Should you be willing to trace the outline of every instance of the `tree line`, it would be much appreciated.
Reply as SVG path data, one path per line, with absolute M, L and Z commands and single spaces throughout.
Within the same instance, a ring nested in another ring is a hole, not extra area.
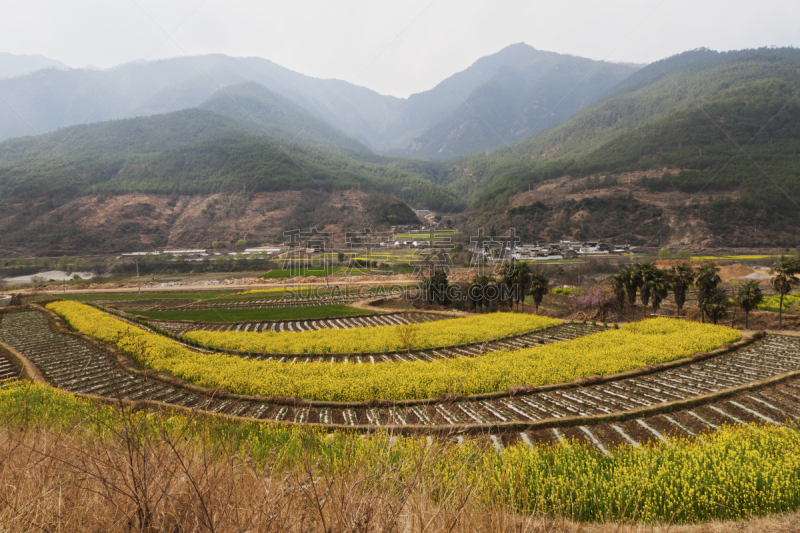
M 632 319 L 636 319 L 636 302 L 640 301 L 644 309 L 643 317 L 647 317 L 648 305 L 656 315 L 664 301 L 672 292 L 679 317 L 685 305 L 688 291 L 695 287 L 702 321 L 711 320 L 714 324 L 727 315 L 730 306 L 737 306 L 745 312 L 745 328 L 749 327 L 749 313 L 758 307 L 765 297 L 758 280 L 750 280 L 739 283 L 732 298 L 721 286 L 720 269 L 713 262 L 694 267 L 689 263 L 680 263 L 668 269 L 659 269 L 653 262 L 635 263 L 627 266 L 608 278 L 613 294 L 612 302 L 622 316 L 628 307 Z M 520 310 L 527 296 L 531 296 L 536 314 L 545 295 L 550 292 L 551 281 L 544 273 L 532 271 L 528 263 L 512 261 L 503 264 L 497 276 L 480 274 L 475 276 L 464 291 L 452 291 L 445 270 L 438 270 L 423 281 L 421 294 L 425 302 L 434 305 L 452 305 L 460 301 L 466 304 L 468 310 L 482 312 L 498 310 L 504 307 Z M 779 329 L 782 328 L 783 299 L 800 285 L 800 256 L 789 256 L 776 259 L 769 272 L 772 277 L 770 284 L 779 298 Z
M 712 263 L 704 264 L 696 268 L 687 263 L 683 263 L 673 266 L 668 270 L 659 269 L 652 263 L 634 263 L 622 269 L 618 274 L 610 277 L 615 302 L 620 312 L 624 312 L 626 300 L 635 316 L 635 304 L 638 296 L 644 308 L 646 317 L 648 303 L 655 314 L 671 290 L 674 296 L 678 317 L 685 304 L 687 291 L 693 286 L 697 289 L 698 303 L 703 323 L 708 316 L 716 325 L 720 318 L 724 317 L 732 304 L 739 307 L 745 312 L 745 327 L 747 328 L 750 311 L 757 308 L 764 298 L 763 292 L 757 280 L 750 280 L 740 283 L 733 298 L 729 298 L 727 292 L 719 287 L 721 280 L 719 273 L 720 269 Z M 779 328 L 782 328 L 782 311 L 784 297 L 800 284 L 800 259 L 794 255 L 776 260 L 769 272 L 773 276 L 771 284 L 776 293 L 780 295 L 779 312 Z
M 482 274 L 477 275 L 463 290 L 452 290 L 445 270 L 440 270 L 433 273 L 423 281 L 421 293 L 423 301 L 433 305 L 449 305 L 460 301 L 466 304 L 468 310 L 479 312 L 493 311 L 505 307 L 520 310 L 526 297 L 530 295 L 537 313 L 544 296 L 550 291 L 550 281 L 544 273 L 533 272 L 528 264 L 512 260 L 503 264 L 499 272 L 499 277 Z

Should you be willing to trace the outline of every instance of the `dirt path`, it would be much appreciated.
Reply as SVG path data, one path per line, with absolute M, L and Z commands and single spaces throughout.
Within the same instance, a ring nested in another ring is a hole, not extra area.
M 142 287 L 140 292 L 145 293 L 205 292 L 211 292 L 241 290 L 254 290 L 274 288 L 298 288 L 313 287 L 324 288 L 337 286 L 343 291 L 350 287 L 388 287 L 398 285 L 398 281 L 381 280 L 373 281 L 332 282 L 328 284 L 324 282 L 291 284 L 287 283 L 280 283 L 246 284 L 238 283 L 211 285 L 177 285 L 169 287 Z M 124 287 L 126 288 L 117 288 L 67 289 L 66 294 L 81 294 L 104 293 L 112 294 L 129 293 L 137 293 L 137 288 Z M 63 290 L 42 290 L 25 289 L 17 291 L 9 291 L 9 293 L 28 295 L 33 294 L 47 294 L 56 295 L 64 294 Z
M 347 305 L 357 309 L 367 310 L 366 311 L 383 313 L 392 312 L 397 312 L 397 310 L 388 310 L 388 309 L 372 305 L 372 303 L 383 298 L 366 298 L 368 299 L 358 300 Z M 413 309 L 408 312 L 420 312 L 443 315 L 455 317 L 464 317 L 475 316 L 474 314 L 460 311 L 448 311 L 424 309 Z

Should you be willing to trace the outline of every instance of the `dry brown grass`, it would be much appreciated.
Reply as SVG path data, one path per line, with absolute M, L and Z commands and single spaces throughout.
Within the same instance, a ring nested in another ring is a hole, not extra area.
M 401 465 L 391 461 L 368 468 L 344 455 L 332 468 L 310 458 L 288 470 L 274 468 L 280 461 L 278 454 L 259 466 L 249 457 L 230 453 L 225 443 L 208 444 L 167 431 L 147 432 L 140 419 L 132 416 L 116 428 L 107 428 L 103 439 L 75 430 L 54 430 L 27 424 L 6 425 L 0 429 L 0 532 L 43 531 L 76 532 L 179 531 L 258 532 L 368 532 L 377 531 L 428 532 L 631 532 L 682 532 L 687 533 L 737 531 L 782 532 L 800 531 L 800 514 L 735 523 L 714 523 L 690 526 L 601 524 L 583 524 L 540 516 L 519 516 L 487 502 L 487 494 L 476 494 L 467 483 L 456 483 L 460 487 L 443 501 L 437 499 L 439 484 L 429 468 L 447 454 L 449 447 L 430 447 Z

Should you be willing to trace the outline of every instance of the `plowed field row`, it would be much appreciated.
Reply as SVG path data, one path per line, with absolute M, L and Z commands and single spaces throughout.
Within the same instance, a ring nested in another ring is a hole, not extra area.
M 252 354 L 246 358 L 289 363 L 302 363 L 319 362 L 364 364 L 391 363 L 414 361 L 431 361 L 450 359 L 458 357 L 475 357 L 489 352 L 520 349 L 548 343 L 569 340 L 605 330 L 604 327 L 580 324 L 563 324 L 545 331 L 539 331 L 513 338 L 500 340 L 491 340 L 479 345 L 451 347 L 442 347 L 404 352 L 372 353 L 361 355 L 342 356 L 342 354 L 331 354 L 324 356 L 293 356 Z M 373 317 L 327 320 L 327 326 L 339 329 L 350 327 L 362 327 L 404 324 L 415 321 L 415 317 L 409 317 L 408 322 L 405 315 L 377 315 Z M 313 330 L 314 325 L 324 321 L 291 321 L 286 329 L 272 331 L 306 331 L 303 327 Z M 259 327 L 259 323 L 243 323 L 240 329 L 214 324 L 218 329 L 211 331 L 248 331 L 247 327 L 252 324 L 260 328 L 249 331 L 265 331 L 267 324 Z M 417 323 L 451 317 L 440 315 L 427 314 L 416 319 Z M 169 325 L 174 327 L 175 323 L 159 321 L 149 321 L 155 325 L 170 332 Z M 356 325 L 358 320 L 367 323 L 362 325 Z M 184 329 L 181 333 L 192 331 L 192 329 Z M 319 326 L 315 329 L 325 329 Z
M 529 445 L 535 442 L 553 442 L 582 443 L 595 447 L 603 453 L 609 453 L 617 446 L 626 444 L 637 446 L 650 442 L 664 441 L 668 437 L 702 438 L 703 434 L 717 429 L 723 425 L 754 423 L 781 425 L 800 418 L 800 380 L 793 380 L 779 384 L 740 394 L 693 408 L 680 410 L 670 413 L 609 424 L 580 426 L 565 428 L 554 428 L 529 432 L 511 433 L 495 436 L 496 446 L 501 447 L 521 440 Z
M 16 367 L 7 357 L 0 353 L 0 383 L 6 380 L 16 378 L 20 375 Z
M 552 427 L 534 431 L 508 432 L 486 436 L 499 449 L 512 442 L 582 441 L 606 453 L 621 444 L 639 445 L 652 440 L 662 440 L 665 435 L 680 435 L 695 438 L 724 424 L 756 422 L 782 424 L 800 416 L 800 380 L 794 380 L 739 394 L 692 408 L 622 422 L 599 425 L 587 420 L 587 425 L 559 429 L 558 419 L 570 416 L 584 416 L 623 412 L 716 392 L 800 368 L 800 338 L 774 335 L 740 350 L 708 360 L 648 375 L 578 388 L 554 390 L 482 401 L 454 401 L 402 407 L 331 407 L 289 406 L 256 401 L 208 398 L 154 381 L 147 381 L 118 369 L 101 353 L 79 339 L 52 331 L 45 316 L 38 312 L 9 314 L 0 325 L 0 338 L 31 359 L 53 384 L 69 391 L 90 393 L 103 396 L 154 400 L 221 413 L 264 419 L 301 423 L 339 424 L 361 429 L 392 425 L 400 426 L 453 427 L 453 438 L 460 439 L 457 424 L 552 420 Z
M 172 402 L 180 404 L 181 399 L 190 395 L 159 384 L 136 377 L 116 368 L 105 355 L 84 341 L 70 336 L 57 334 L 52 331 L 46 317 L 38 312 L 24 312 L 7 315 L 0 326 L 0 338 L 31 360 L 51 384 L 71 392 L 78 392 L 135 399 L 144 398 L 152 399 L 171 398 Z
M 418 313 L 414 312 L 407 315 L 403 313 L 330 319 L 261 321 L 253 321 L 229 323 L 212 323 L 206 322 L 192 323 L 156 320 L 148 321 L 161 329 L 177 334 L 182 334 L 192 331 L 226 331 L 259 332 L 272 331 L 276 332 L 287 331 L 294 331 L 298 332 L 323 329 L 344 329 L 429 322 L 452 317 L 431 313 Z
M 321 306 L 335 304 L 344 304 L 365 298 L 356 294 L 353 295 L 344 295 L 306 298 L 288 298 L 258 299 L 238 301 L 207 301 L 181 306 L 181 310 L 223 309 L 246 309 L 279 308 L 310 306 Z
M 107 299 L 91 300 L 87 302 L 99 305 L 112 305 L 119 309 L 130 311 L 144 311 L 177 309 L 189 310 L 224 309 L 230 310 L 243 309 L 268 309 L 302 307 L 307 306 L 311 307 L 336 304 L 346 304 L 364 297 L 352 294 L 333 297 L 252 299 L 239 301 L 206 301 L 200 302 L 190 299 L 156 299 L 134 300 Z
M 180 307 L 196 301 L 192 299 L 156 299 L 134 300 L 111 299 L 83 300 L 76 299 L 85 303 L 103 306 L 113 306 L 119 309 L 125 310 L 146 311 L 154 309 L 162 309 Z

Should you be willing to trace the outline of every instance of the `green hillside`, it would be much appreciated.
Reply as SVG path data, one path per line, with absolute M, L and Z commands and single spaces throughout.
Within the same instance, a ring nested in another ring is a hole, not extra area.
M 440 160 L 482 152 L 522 140 L 536 133 L 558 125 L 607 93 L 616 85 L 637 70 L 633 67 L 537 50 L 523 45 L 524 56 L 514 64 L 503 66 L 483 85 L 475 89 L 455 111 L 414 139 L 409 155 Z
M 141 154 L 158 152 L 170 147 L 181 145 L 212 137 L 226 131 L 237 131 L 242 129 L 235 121 L 212 112 L 198 109 L 188 109 L 167 114 L 73 126 L 40 136 L 9 139 L 0 143 L 0 163 L 28 160 L 36 158 L 95 158 L 113 154 Z
M 261 85 L 252 82 L 226 88 L 214 94 L 205 102 L 200 107 L 233 119 L 246 128 L 256 133 L 263 134 L 304 145 L 334 150 L 343 150 L 351 152 L 370 152 L 367 147 L 335 129 L 294 103 Z
M 682 170 L 662 177 L 641 180 L 641 185 L 649 192 L 677 192 L 687 195 L 701 195 L 708 206 L 699 213 L 722 240 L 731 238 L 736 225 L 758 227 L 760 231 L 780 232 L 800 222 L 800 172 L 796 165 L 800 139 L 800 103 L 793 98 L 800 89 L 800 51 L 792 49 L 765 49 L 723 53 L 702 50 L 690 52 L 645 67 L 621 84 L 608 98 L 559 126 L 503 150 L 453 161 L 455 170 L 444 179 L 453 190 L 466 197 L 484 212 L 504 212 L 509 197 L 547 180 L 565 176 L 576 179 L 591 176 L 612 176 L 625 172 L 672 168 Z M 724 192 L 731 197 L 712 198 L 714 194 Z
M 354 159 L 342 154 L 306 147 L 248 131 L 231 120 L 211 111 L 195 109 L 143 118 L 121 120 L 70 128 L 43 136 L 10 140 L 0 144 L 0 195 L 5 198 L 40 199 L 46 197 L 59 204 L 80 195 L 111 195 L 128 192 L 154 193 L 175 195 L 206 194 L 217 192 L 356 189 L 393 194 L 407 202 L 432 209 L 457 210 L 464 205 L 452 192 L 414 173 L 384 165 Z

